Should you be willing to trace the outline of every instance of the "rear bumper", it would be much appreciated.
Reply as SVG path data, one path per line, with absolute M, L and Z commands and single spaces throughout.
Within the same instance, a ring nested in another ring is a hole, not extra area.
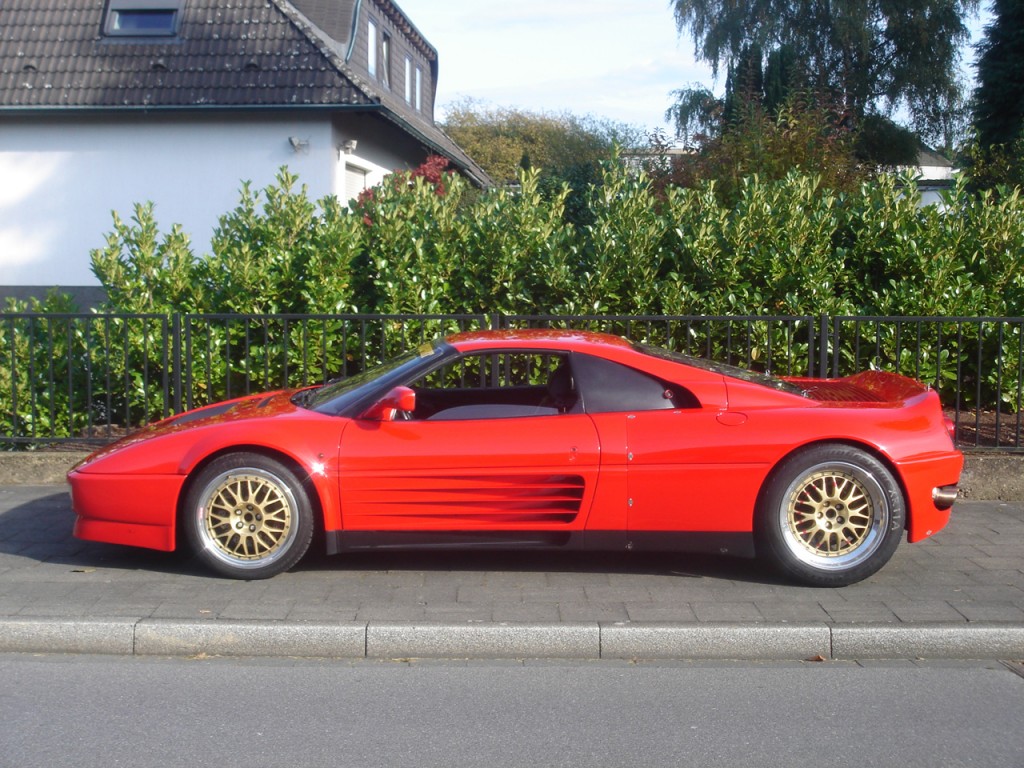
M 943 529 L 949 522 L 952 507 L 957 495 L 959 480 L 963 465 L 963 456 L 957 451 L 899 464 L 899 468 L 907 494 L 908 508 L 908 519 L 907 523 L 908 541 L 915 542 L 931 536 Z
M 71 490 L 72 507 L 76 515 L 74 535 L 80 539 L 170 551 L 175 550 L 177 502 L 185 477 L 180 475 L 127 475 L 92 473 L 74 470 L 67 475 Z

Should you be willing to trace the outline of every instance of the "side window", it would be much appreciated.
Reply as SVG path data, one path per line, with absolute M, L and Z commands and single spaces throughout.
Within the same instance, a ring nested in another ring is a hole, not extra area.
M 412 59 L 407 55 L 404 60 L 404 96 L 406 103 L 411 104 L 413 99 L 412 66 Z
M 377 24 L 372 19 L 367 21 L 367 68 L 368 72 L 371 77 L 376 77 L 377 73 L 378 56 L 377 47 L 378 31 Z
M 696 397 L 686 389 L 663 381 L 631 368 L 603 359 L 581 354 L 573 358 L 573 368 L 580 391 L 584 400 L 586 411 L 590 413 L 664 410 L 701 407 Z
M 389 89 L 391 85 L 391 39 L 389 34 L 383 33 L 381 43 L 381 70 L 380 77 L 382 84 Z
M 411 385 L 418 392 L 415 418 L 440 420 L 504 418 L 553 415 L 569 412 L 578 401 L 568 363 L 568 354 L 521 351 L 466 355 L 435 369 Z

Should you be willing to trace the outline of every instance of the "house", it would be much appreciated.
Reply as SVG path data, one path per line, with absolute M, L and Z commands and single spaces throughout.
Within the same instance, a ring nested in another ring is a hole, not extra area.
M 192 237 L 195 251 L 205 251 L 218 218 L 236 206 L 243 180 L 259 189 L 272 182 L 282 165 L 298 175 L 314 200 L 332 193 L 347 201 L 394 169 L 415 168 L 430 154 L 441 154 L 478 186 L 489 185 L 488 175 L 435 125 L 433 117 L 439 55 L 393 0 L 4 0 L 0 5 L 0 286 L 82 286 L 97 284 L 89 265 L 89 250 L 101 246 L 112 227 L 111 210 L 128 219 L 135 203 L 152 201 L 162 232 L 179 222 Z
M 942 193 L 952 187 L 954 183 L 956 171 L 951 161 L 936 151 L 922 144 L 918 152 L 917 167 L 906 169 L 913 172 L 917 178 L 917 186 L 921 196 L 921 205 L 942 204 Z

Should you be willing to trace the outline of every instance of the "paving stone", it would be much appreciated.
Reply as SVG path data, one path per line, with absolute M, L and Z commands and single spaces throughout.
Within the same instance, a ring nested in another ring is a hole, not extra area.
M 699 622 L 764 622 L 765 618 L 758 609 L 754 602 L 742 601 L 734 601 L 730 602 L 699 602 L 693 604 L 693 609 Z
M 698 619 L 693 607 L 685 603 L 673 605 L 646 603 L 631 603 L 627 602 L 624 606 L 629 620 L 633 622 L 652 622 L 697 623 Z
M 514 622 L 521 623 L 532 622 L 551 623 L 558 622 L 561 618 L 558 604 L 526 603 L 513 604 L 507 603 L 499 603 L 492 606 L 492 620 L 498 622 Z
M 893 600 L 885 603 L 901 622 L 907 623 L 912 622 L 957 622 L 963 620 L 963 616 L 946 601 L 934 600 L 917 600 L 911 601 Z
M 829 616 L 832 622 L 839 623 L 880 622 L 899 622 L 899 618 L 882 601 L 858 601 L 832 602 L 822 603 L 822 607 Z
M 950 605 L 964 616 L 967 621 L 1004 622 L 1014 622 L 1024 625 L 1024 606 L 1011 603 L 963 601 L 953 601 Z
M 588 602 L 568 602 L 559 604 L 560 619 L 564 622 L 591 622 L 614 621 L 629 621 L 629 616 L 623 603 L 598 603 L 586 601 Z
M 754 606 L 766 622 L 806 623 L 817 622 L 829 622 L 831 618 L 827 611 L 819 603 L 797 602 L 777 599 L 773 600 L 759 600 L 754 602 Z

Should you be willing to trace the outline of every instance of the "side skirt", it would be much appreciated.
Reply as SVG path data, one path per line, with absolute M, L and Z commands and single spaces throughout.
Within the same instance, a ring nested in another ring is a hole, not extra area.
M 580 532 L 546 531 L 326 531 L 326 554 L 373 549 L 438 549 L 527 550 L 550 549 L 604 551 L 671 552 L 727 555 L 741 557 L 755 557 L 753 534 L 740 532 L 673 532 L 650 531 L 627 533 L 619 531 L 592 531 Z

